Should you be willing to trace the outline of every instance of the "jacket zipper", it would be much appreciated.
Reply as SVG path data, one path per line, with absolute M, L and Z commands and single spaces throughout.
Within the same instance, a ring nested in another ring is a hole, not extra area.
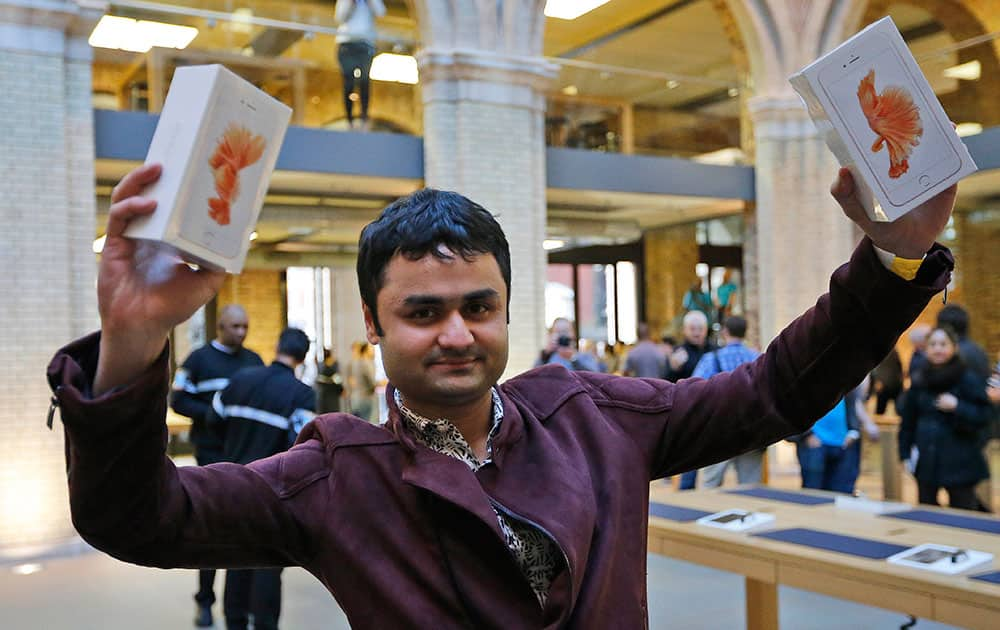
M 515 513 L 501 504 L 492 497 L 488 496 L 488 500 L 493 507 L 501 512 L 506 516 L 514 520 L 519 521 L 535 528 L 543 533 L 555 546 L 561 554 L 568 573 L 570 589 L 570 600 L 568 603 L 567 610 L 571 610 L 571 606 L 574 598 L 574 584 L 572 567 L 567 554 L 550 531 L 536 522 Z
M 49 430 L 52 430 L 53 426 L 54 415 L 57 407 L 59 407 L 59 401 L 54 395 L 51 399 L 50 406 L 47 414 L 46 425 Z

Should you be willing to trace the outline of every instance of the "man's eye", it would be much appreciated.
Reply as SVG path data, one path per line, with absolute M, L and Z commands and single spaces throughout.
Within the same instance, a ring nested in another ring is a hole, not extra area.
M 484 303 L 474 303 L 467 306 L 467 311 L 472 314 L 484 314 L 490 311 L 491 309 L 489 305 Z
M 433 317 L 435 313 L 432 309 L 422 309 L 411 312 L 410 317 L 412 319 L 429 319 Z

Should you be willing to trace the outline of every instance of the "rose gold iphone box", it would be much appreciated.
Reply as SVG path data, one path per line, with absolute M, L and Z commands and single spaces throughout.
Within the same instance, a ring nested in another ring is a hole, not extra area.
M 145 161 L 163 164 L 162 176 L 142 193 L 158 202 L 154 214 L 132 222 L 125 233 L 128 237 L 161 242 L 178 250 L 183 258 L 197 264 L 235 274 L 241 272 L 250 243 L 250 236 L 257 221 L 292 110 L 220 65 L 177 67 Z
M 830 52 L 788 79 L 803 100 L 814 123 L 841 165 L 850 169 L 857 185 L 856 195 L 873 220 L 893 221 L 978 169 L 890 17 L 886 17 L 870 25 Z

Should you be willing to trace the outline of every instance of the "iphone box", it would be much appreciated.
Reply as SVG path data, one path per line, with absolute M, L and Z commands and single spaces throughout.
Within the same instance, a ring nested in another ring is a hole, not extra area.
M 128 237 L 160 242 L 177 250 L 182 258 L 196 264 L 236 274 L 242 270 L 250 242 L 250 236 L 257 221 L 292 110 L 220 65 L 177 67 L 145 161 L 162 163 L 162 175 L 142 193 L 158 202 L 154 214 L 133 221 L 124 233 Z
M 804 101 L 810 116 L 841 165 L 850 169 L 855 181 L 857 198 L 873 220 L 893 221 L 976 170 L 976 166 L 890 17 L 886 17 L 870 25 L 830 52 L 788 79 Z

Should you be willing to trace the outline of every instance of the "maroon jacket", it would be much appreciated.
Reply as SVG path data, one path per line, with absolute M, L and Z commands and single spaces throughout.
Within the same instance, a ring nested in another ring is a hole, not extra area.
M 830 293 L 784 331 L 759 360 L 708 380 L 692 379 L 678 383 L 569 371 L 557 366 L 540 367 L 498 386 L 506 414 L 493 444 L 494 464 L 474 473 L 464 463 L 422 447 L 405 431 L 395 407 L 387 429 L 341 414 L 322 416 L 306 427 L 292 451 L 245 466 L 225 464 L 177 469 L 165 455 L 166 431 L 164 421 L 168 380 L 165 355 L 131 386 L 90 401 L 85 394 L 96 364 L 97 336 L 77 341 L 58 353 L 48 370 L 66 429 L 71 509 L 76 528 L 87 541 L 121 560 L 158 567 L 235 567 L 300 564 L 323 582 L 357 628 L 637 628 L 646 626 L 646 541 L 649 480 L 713 463 L 804 431 L 880 361 L 934 293 L 945 288 L 953 262 L 947 250 L 933 249 L 913 282 L 905 282 L 881 266 L 867 240 L 833 276 Z M 554 581 L 543 611 L 504 542 L 491 506 L 541 527 L 558 542 L 568 567 Z

